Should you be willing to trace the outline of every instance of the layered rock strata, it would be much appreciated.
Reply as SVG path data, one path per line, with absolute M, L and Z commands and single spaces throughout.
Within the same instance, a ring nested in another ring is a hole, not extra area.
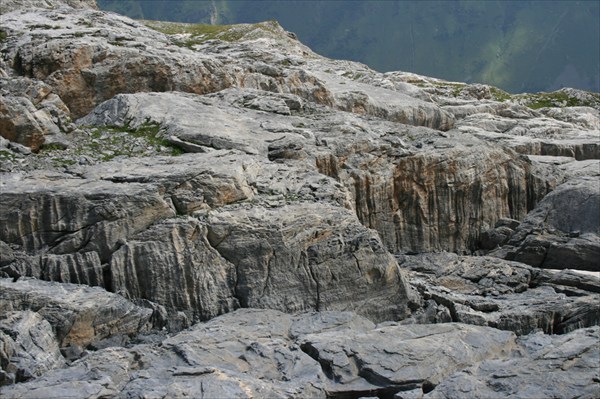
M 3 397 L 91 397 L 123 396 L 409 398 L 462 397 L 595 397 L 598 390 L 599 278 L 561 269 L 597 270 L 599 226 L 598 135 L 600 95 L 566 89 L 553 93 L 511 95 L 485 85 L 468 85 L 399 72 L 381 74 L 354 62 L 324 59 L 273 22 L 223 27 L 140 21 L 97 10 L 92 1 L 48 0 L 37 9 L 27 0 L 3 1 L 0 43 L 0 359 Z M 580 105 L 569 108 L 552 96 Z

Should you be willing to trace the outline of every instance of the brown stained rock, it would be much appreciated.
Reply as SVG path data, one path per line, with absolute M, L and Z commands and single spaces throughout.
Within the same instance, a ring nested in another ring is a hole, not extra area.
M 0 279 L 1 292 L 0 299 L 0 310 L 3 314 L 14 311 L 27 310 L 34 311 L 50 323 L 60 346 L 73 344 L 85 347 L 93 343 L 117 334 L 137 334 L 147 331 L 152 327 L 149 321 L 152 314 L 152 310 L 135 306 L 121 296 L 107 292 L 101 288 L 70 284 L 43 281 L 29 278 L 21 278 L 15 282 L 9 279 Z
M 47 115 L 38 112 L 27 98 L 3 97 L 0 100 L 0 131 L 3 137 L 11 141 L 30 147 L 32 150 L 37 151 L 44 142 L 44 137 L 48 132 L 48 124 L 51 123 Z

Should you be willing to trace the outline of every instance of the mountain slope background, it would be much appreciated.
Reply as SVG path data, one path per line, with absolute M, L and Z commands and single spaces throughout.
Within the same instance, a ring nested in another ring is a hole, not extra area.
M 228 0 L 199 1 L 129 0 L 98 0 L 99 8 L 124 14 L 134 18 L 212 24 L 252 23 L 275 19 L 286 29 L 296 33 L 301 41 L 319 53 L 328 57 L 360 61 L 379 71 L 400 70 L 457 81 L 487 83 L 513 93 L 557 90 L 562 87 L 571 87 L 600 92 L 600 1 L 305 1 L 250 1 Z

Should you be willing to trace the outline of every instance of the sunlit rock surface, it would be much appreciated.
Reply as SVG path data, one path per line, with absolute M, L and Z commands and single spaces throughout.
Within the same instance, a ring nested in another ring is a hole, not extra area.
M 313 52 L 275 22 L 210 28 L 175 23 L 138 21 L 97 10 L 93 1 L 53 0 L 37 3 L 14 0 L 2 2 L 0 36 L 0 361 L 2 397 L 328 397 L 332 398 L 545 397 L 597 398 L 600 387 L 597 363 L 600 283 L 597 277 L 599 253 L 599 94 L 567 89 L 552 93 L 510 95 L 490 86 L 445 81 L 403 72 L 378 73 L 358 63 L 326 59 Z

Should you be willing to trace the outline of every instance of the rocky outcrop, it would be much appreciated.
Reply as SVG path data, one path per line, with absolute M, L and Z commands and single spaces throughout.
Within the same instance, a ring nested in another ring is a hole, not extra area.
M 96 9 L 98 8 L 95 0 L 45 0 L 41 2 L 33 0 L 5 0 L 0 6 L 0 13 L 4 14 L 19 9 L 42 8 L 46 8 L 53 9 L 63 7 L 70 7 L 79 9 L 84 8 Z
M 499 148 L 490 147 L 457 135 L 450 138 L 435 139 L 431 148 L 387 163 L 385 158 L 363 157 L 361 153 L 342 158 L 347 161 L 338 167 L 340 178 L 350 189 L 355 201 L 356 212 L 363 223 L 379 231 L 387 246 L 392 252 L 422 252 L 446 250 L 467 253 L 475 249 L 480 231 L 502 217 L 522 218 L 539 196 L 538 191 L 545 191 L 545 184 L 533 174 L 531 166 L 526 162 Z M 490 186 L 489 181 L 500 182 Z M 354 164 L 355 168 L 348 168 L 348 164 Z
M 426 398 L 469 397 L 486 398 L 547 397 L 551 396 L 592 398 L 596 396 L 599 390 L 597 369 L 593 372 L 588 366 L 597 362 L 600 351 L 598 346 L 599 338 L 599 327 L 578 330 L 565 336 L 534 334 L 516 340 L 524 348 L 522 357 L 499 360 L 486 360 L 476 367 L 470 367 L 453 375 L 437 386 L 435 390 L 424 396 Z
M 20 143 L 37 152 L 42 144 L 51 145 L 56 145 L 64 148 L 69 144 L 61 132 L 71 132 L 73 128 L 69 116 L 69 110 L 49 85 L 39 81 L 26 78 L 0 78 L 0 91 L 3 95 L 0 99 L 0 131 L 3 137 L 13 142 Z
M 371 122 L 356 117 L 344 116 L 307 104 L 300 98 L 289 95 L 269 95 L 259 103 L 257 91 L 229 89 L 215 95 L 201 97 L 177 93 L 120 95 L 98 107 L 95 111 L 79 121 L 81 125 L 94 124 L 138 127 L 147 122 L 161 124 L 164 136 L 185 150 L 194 145 L 194 152 L 206 152 L 212 149 L 237 149 L 251 155 L 267 156 L 270 160 L 294 159 L 314 169 L 339 181 L 345 187 L 346 206 L 354 209 L 362 223 L 379 231 L 388 249 L 394 252 L 444 250 L 469 252 L 475 249 L 479 233 L 502 216 L 522 218 L 537 200 L 546 193 L 549 185 L 528 162 L 503 149 L 458 132 L 440 133 L 429 129 L 403 128 L 387 121 Z M 490 186 L 488 181 L 497 181 L 498 185 Z M 293 113 L 292 120 L 284 115 Z
M 321 73 L 316 75 L 323 81 L 332 94 L 334 106 L 339 109 L 361 115 L 371 115 L 387 120 L 415 126 L 424 126 L 444 131 L 451 129 L 454 125 L 454 119 L 451 114 L 444 111 L 435 105 L 396 91 L 352 81 L 331 73 Z
M 262 192 L 268 188 L 270 195 L 277 186 L 273 178 L 281 169 L 261 168 L 252 159 L 215 151 L 199 162 L 192 156 L 165 158 L 147 167 L 132 159 L 130 168 L 123 162 L 106 163 L 99 168 L 83 169 L 86 179 L 71 179 L 72 190 L 79 192 L 82 183 L 86 188 L 84 198 L 70 194 L 69 188 L 54 186 L 48 193 L 38 179 L 12 182 L 27 192 L 27 187 L 39 187 L 29 197 L 34 205 L 30 211 L 56 218 L 44 222 L 45 230 L 9 219 L 18 215 L 6 212 L 4 240 L 18 247 L 50 252 L 41 256 L 21 256 L 4 267 L 4 272 L 13 277 L 24 275 L 52 280 L 102 286 L 130 298 L 141 298 L 158 303 L 174 311 L 185 311 L 189 320 L 206 319 L 242 306 L 274 308 L 289 311 L 313 309 L 353 309 L 376 320 L 402 317 L 409 312 L 408 303 L 413 302 L 395 262 L 386 251 L 376 234 L 362 226 L 351 212 L 322 204 L 297 202 L 303 197 L 326 199 L 327 180 L 305 195 L 304 180 L 295 188 L 291 185 L 281 188 L 288 198 L 278 199 L 290 205 L 269 210 L 248 202 L 244 208 L 221 209 L 228 204 L 246 200 L 263 201 L 265 206 L 273 201 Z M 176 213 L 203 216 L 202 221 L 195 218 L 163 219 Z M 61 209 L 70 210 L 70 225 L 65 224 Z M 302 216 L 322 213 L 322 220 Z M 100 218 L 101 212 L 112 212 L 108 220 Z M 20 198 L 14 191 L 6 202 Z M 249 239 L 249 232 L 254 230 L 255 241 Z M 28 218 L 29 223 L 39 223 L 36 218 Z M 259 256 L 261 246 L 266 252 Z
M 559 269 L 569 268 L 582 270 L 599 271 L 598 260 L 600 253 L 600 187 L 597 183 L 597 177 L 583 176 L 574 178 L 559 186 L 544 198 L 514 231 L 511 231 L 503 241 L 500 248 L 490 254 L 542 268 Z
M 48 0 L 42 10 L 25 1 L 8 1 L 0 37 L 0 277 L 0 358 L 4 397 L 204 396 L 209 397 L 381 397 L 412 398 L 450 396 L 530 396 L 535 389 L 547 396 L 574 397 L 598 390 L 597 353 L 599 279 L 564 269 L 598 270 L 598 199 L 597 108 L 583 106 L 560 110 L 528 108 L 532 100 L 483 85 L 448 82 L 400 72 L 381 74 L 357 63 L 325 59 L 313 53 L 274 22 L 223 27 L 137 21 L 91 8 L 72 8 L 73 1 Z M 530 378 L 506 373 L 506 368 L 531 372 Z M 580 100 L 595 107 L 592 94 Z M 554 380 L 541 391 L 547 374 Z
M 2 368 L 0 372 L 0 385 L 6 385 L 17 382 L 22 382 L 42 375 L 52 369 L 64 367 L 66 363 L 61 353 L 50 323 L 37 313 L 28 311 L 4 312 L 0 321 L 0 361 Z
M 365 395 L 374 395 L 378 397 L 406 391 L 430 391 L 451 373 L 463 364 L 474 364 L 486 358 L 503 357 L 505 351 L 511 350 L 514 344 L 514 336 L 510 333 L 479 327 L 455 324 L 426 325 L 403 326 L 391 325 L 382 326 L 371 331 L 346 334 L 326 333 L 302 337 L 301 346 L 312 357 L 319 362 L 329 379 L 326 389 L 330 397 L 343 397 L 350 393 L 354 396 Z
M 213 92 L 231 86 L 234 77 L 216 60 L 194 55 L 190 50 L 170 45 L 169 39 L 162 34 L 128 19 L 88 9 L 81 10 L 76 13 L 54 10 L 35 10 L 28 9 L 2 15 L 10 35 L 7 40 L 11 45 L 7 56 L 9 65 L 22 75 L 43 81 L 50 85 L 70 109 L 72 117 L 76 118 L 84 115 L 100 102 L 112 98 L 115 94 L 126 92 L 179 90 L 201 93 Z M 31 29 L 35 29 L 39 35 L 30 35 Z M 168 48 L 179 50 L 173 53 Z
M 404 325 L 390 324 L 377 326 L 349 312 L 328 312 L 301 314 L 293 316 L 274 311 L 242 309 L 201 324 L 157 344 L 143 344 L 127 348 L 107 348 L 90 354 L 66 368 L 49 372 L 37 380 L 4 388 L 3 394 L 15 398 L 42 397 L 59 392 L 64 396 L 92 397 L 105 396 L 181 396 L 234 397 L 238 396 L 293 397 L 442 397 L 460 392 L 476 397 L 529 396 L 540 391 L 562 397 L 589 396 L 598 390 L 596 359 L 598 352 L 598 327 L 584 329 L 562 336 L 537 334 L 517 339 L 509 332 L 457 323 L 430 325 Z M 552 383 L 545 384 L 548 371 L 552 376 Z
M 57 254 L 65 254 L 79 252 L 97 252 L 101 261 L 106 262 L 112 252 L 118 248 L 120 240 L 125 239 L 129 234 L 145 229 L 158 219 L 176 215 L 173 206 L 151 187 L 136 183 L 125 185 L 104 181 L 93 181 L 78 179 L 61 179 L 61 185 L 56 185 L 57 175 L 51 175 L 23 178 L 17 175 L 3 180 L 2 200 L 3 205 L 0 209 L 1 239 L 10 244 L 18 245 L 28 251 L 42 251 Z
M 352 310 L 375 321 L 400 319 L 410 313 L 409 308 L 417 305 L 395 261 L 387 252 L 375 232 L 366 229 L 358 223 L 354 215 L 346 210 L 315 205 L 283 206 L 275 210 L 266 210 L 259 208 L 221 211 L 209 214 L 208 225 L 208 239 L 217 251 L 237 268 L 236 294 L 242 306 L 275 309 L 295 312 L 309 310 Z
M 430 323 L 457 322 L 494 327 L 499 329 L 512 331 L 519 335 L 526 335 L 539 329 L 548 334 L 563 334 L 577 329 L 600 324 L 600 316 L 597 305 L 600 283 L 597 278 L 566 273 L 562 276 L 525 265 L 521 263 L 504 261 L 489 257 L 463 257 L 448 253 L 399 257 L 400 266 L 411 270 L 409 280 L 421 294 L 426 303 L 422 311 L 404 322 Z
M 0 279 L 1 294 L 0 299 L 0 309 L 1 313 L 24 311 L 29 310 L 34 311 L 50 323 L 60 348 L 71 344 L 84 347 L 115 335 L 133 335 L 148 331 L 152 326 L 150 322 L 152 310 L 136 306 L 118 295 L 107 292 L 103 289 L 77 285 L 42 281 L 34 279 L 22 278 L 15 282 L 9 279 Z
M 190 321 L 203 320 L 234 310 L 240 306 L 236 294 L 236 283 L 237 277 L 235 267 L 220 256 L 210 245 L 206 237 L 207 229 L 196 220 L 191 219 L 168 219 L 132 237 L 113 254 L 109 265 L 111 286 L 114 291 L 128 298 L 142 298 L 162 305 L 169 309 L 182 310 Z

